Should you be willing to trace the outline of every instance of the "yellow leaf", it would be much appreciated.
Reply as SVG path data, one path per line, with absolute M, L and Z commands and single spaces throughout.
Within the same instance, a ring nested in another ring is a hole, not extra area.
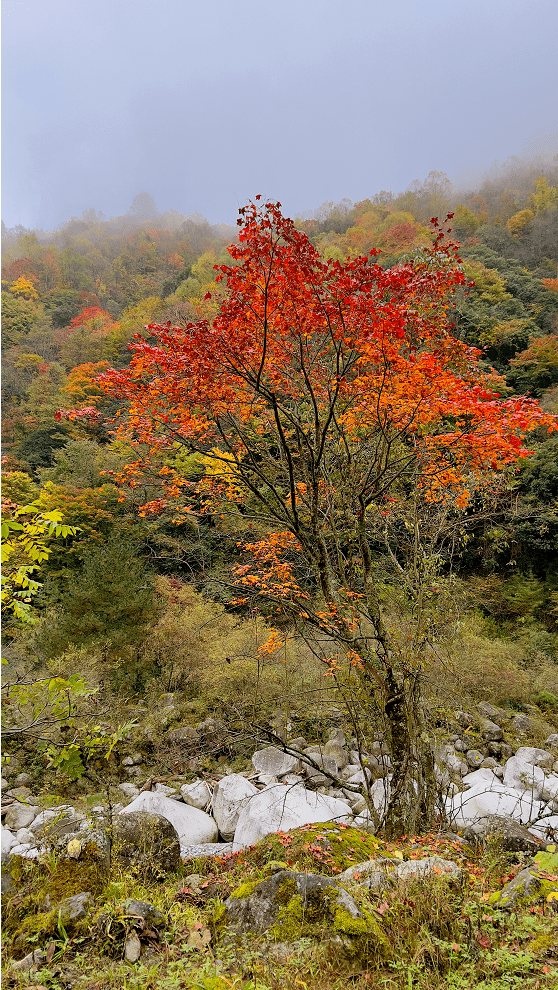
M 187 941 L 187 945 L 195 949 L 202 950 L 208 946 L 211 940 L 211 932 L 207 929 L 203 929 L 199 931 L 192 931 L 189 936 Z
M 67 848 L 67 852 L 70 857 L 74 859 L 78 859 L 80 855 L 82 848 L 81 842 L 77 839 L 73 839 L 68 842 Z

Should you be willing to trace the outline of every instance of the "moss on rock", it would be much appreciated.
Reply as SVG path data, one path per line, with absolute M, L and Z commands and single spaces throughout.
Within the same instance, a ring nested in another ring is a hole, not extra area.
M 370 959 L 387 958 L 390 950 L 389 941 L 381 926 L 371 912 L 359 906 L 343 887 L 338 886 L 335 880 L 321 875 L 280 871 L 268 880 L 241 885 L 225 903 L 225 921 L 238 933 L 265 934 L 270 941 L 281 943 L 292 943 L 302 938 L 321 940 L 341 937 L 343 952 L 350 958 Z
M 355 863 L 363 862 L 390 854 L 385 843 L 369 833 L 351 826 L 327 822 L 303 826 L 284 833 L 280 832 L 266 836 L 253 846 L 239 854 L 239 861 L 255 865 L 261 868 L 275 860 L 285 861 L 289 868 L 312 871 L 318 869 L 322 872 L 339 873 Z

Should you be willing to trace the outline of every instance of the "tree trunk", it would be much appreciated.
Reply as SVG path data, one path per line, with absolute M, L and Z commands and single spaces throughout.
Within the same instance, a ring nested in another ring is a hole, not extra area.
M 431 742 L 424 729 L 421 707 L 420 688 L 420 674 L 416 671 L 399 674 L 390 667 L 387 672 L 386 679 L 388 694 L 384 709 L 391 739 L 392 780 L 382 829 L 387 838 L 398 838 L 405 834 L 416 834 L 432 825 L 434 817 L 436 790 L 434 772 L 434 756 Z

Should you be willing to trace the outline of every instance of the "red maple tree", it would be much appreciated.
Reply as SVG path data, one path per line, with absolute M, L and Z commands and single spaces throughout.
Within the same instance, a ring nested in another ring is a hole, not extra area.
M 264 599 L 287 621 L 310 637 L 343 694 L 351 677 L 370 718 L 384 718 L 391 748 L 393 778 L 379 815 L 390 835 L 416 829 L 433 813 L 433 759 L 421 731 L 420 680 L 437 626 L 432 604 L 435 575 L 447 564 L 447 544 L 468 507 L 508 466 L 527 454 L 523 438 L 537 425 L 554 426 L 532 399 L 499 397 L 500 380 L 481 366 L 478 352 L 455 338 L 448 314 L 453 290 L 465 282 L 455 248 L 434 220 L 436 236 L 431 249 L 422 249 L 387 271 L 372 256 L 325 262 L 305 235 L 281 213 L 280 204 L 269 202 L 241 209 L 239 242 L 231 247 L 232 265 L 219 267 L 228 292 L 213 323 L 203 321 L 183 328 L 152 324 L 147 338 L 135 337 L 130 367 L 106 372 L 98 379 L 109 393 L 127 401 L 118 432 L 139 451 L 127 474 L 132 483 L 164 453 L 167 461 L 159 473 L 164 490 L 143 509 L 150 512 L 188 497 L 173 458 L 180 446 L 204 456 L 205 474 L 196 489 L 206 512 L 238 505 L 258 537 L 244 544 L 245 561 L 235 571 L 246 596 Z M 401 588 L 407 618 L 392 625 L 386 586 Z

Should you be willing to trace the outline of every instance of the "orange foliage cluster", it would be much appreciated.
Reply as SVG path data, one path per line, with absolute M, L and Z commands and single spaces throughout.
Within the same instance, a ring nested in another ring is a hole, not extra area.
M 136 335 L 130 367 L 99 376 L 105 390 L 130 404 L 119 434 L 131 443 L 149 444 L 153 453 L 179 442 L 202 452 L 217 444 L 241 462 L 250 443 L 242 433 L 264 437 L 283 430 L 285 440 L 295 446 L 301 427 L 296 414 L 290 426 L 286 414 L 279 425 L 278 409 L 311 407 L 310 419 L 317 417 L 325 443 L 334 420 L 355 450 L 363 449 L 371 432 L 397 435 L 414 453 L 425 497 L 435 500 L 451 496 L 464 506 L 473 480 L 525 456 L 523 437 L 538 424 L 553 425 L 534 401 L 522 397 L 503 401 L 498 395 L 499 377 L 487 375 L 478 362 L 479 353 L 453 337 L 447 311 L 452 291 L 465 282 L 453 245 L 445 244 L 440 232 L 433 246 L 416 259 L 385 270 L 365 256 L 324 263 L 307 237 L 283 217 L 277 204 L 267 203 L 262 208 L 252 205 L 245 210 L 238 244 L 229 249 L 235 265 L 219 267 L 229 291 L 212 325 L 205 321 L 183 327 L 151 325 L 149 342 Z

